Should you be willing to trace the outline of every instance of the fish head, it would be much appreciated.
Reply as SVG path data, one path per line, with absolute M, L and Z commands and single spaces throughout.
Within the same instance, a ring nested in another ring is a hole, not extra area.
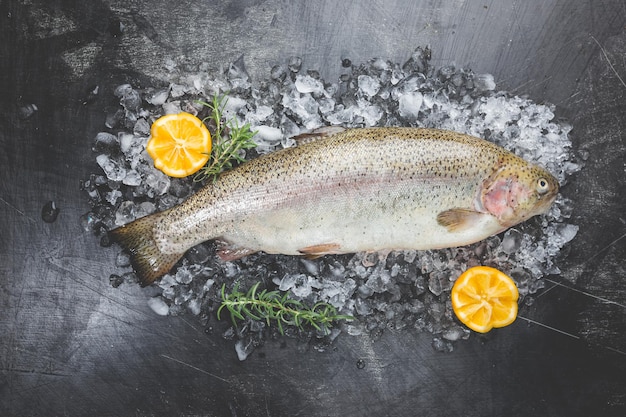
M 503 227 L 507 228 L 524 221 L 534 216 L 547 212 L 554 201 L 559 189 L 558 181 L 544 168 L 534 165 L 515 157 L 510 160 L 501 161 L 499 168 L 484 182 L 479 195 L 479 204 L 483 210 L 495 216 Z

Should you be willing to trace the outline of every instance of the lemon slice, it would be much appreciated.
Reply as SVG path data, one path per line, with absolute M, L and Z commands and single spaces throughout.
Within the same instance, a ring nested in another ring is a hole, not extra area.
M 207 128 L 199 118 L 189 113 L 181 112 L 182 113 L 165 115 L 158 119 L 152 124 L 150 137 L 146 149 L 154 162 L 154 166 L 169 176 L 179 178 L 188 176 L 200 170 L 208 162 L 211 151 L 211 136 Z
M 469 328 L 477 332 L 486 333 L 492 329 L 506 326 L 512 323 L 517 317 L 519 292 L 513 280 L 502 272 L 494 268 L 483 266 L 477 266 L 467 270 L 456 280 L 451 292 L 451 299 L 454 312 L 459 320 Z

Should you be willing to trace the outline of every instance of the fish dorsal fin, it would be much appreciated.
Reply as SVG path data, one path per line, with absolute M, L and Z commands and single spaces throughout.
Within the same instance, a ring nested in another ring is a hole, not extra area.
M 476 225 L 480 221 L 482 217 L 488 215 L 488 214 L 478 212 L 470 209 L 455 208 L 440 212 L 437 216 L 437 220 L 438 224 L 446 228 L 450 232 L 459 232 L 467 230 Z
M 299 146 L 308 143 L 327 138 L 334 135 L 342 132 L 346 130 L 345 128 L 338 126 L 324 126 L 307 133 L 302 133 L 291 138 L 297 142 L 295 143 Z

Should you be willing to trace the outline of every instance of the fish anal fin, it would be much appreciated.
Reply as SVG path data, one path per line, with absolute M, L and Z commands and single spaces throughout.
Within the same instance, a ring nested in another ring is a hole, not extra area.
M 112 240 L 118 243 L 129 252 L 130 256 L 131 264 L 137 275 L 141 286 L 144 287 L 150 284 L 170 271 L 174 266 L 182 257 L 185 253 L 164 253 L 160 250 L 153 237 L 152 229 L 160 213 L 141 218 L 130 223 L 110 231 L 109 234 Z
M 487 214 L 468 209 L 455 208 L 440 212 L 437 216 L 437 220 L 438 224 L 446 228 L 450 232 L 460 232 L 465 231 L 473 227 Z
M 331 136 L 335 134 L 340 133 L 346 130 L 345 128 L 338 126 L 324 126 L 307 133 L 303 133 L 292 137 L 296 142 L 297 145 L 301 145 L 323 139 Z
M 320 244 L 314 245 L 299 249 L 298 252 L 306 256 L 307 258 L 312 259 L 329 254 L 335 254 L 340 253 L 340 245 L 335 243 L 326 243 L 324 244 Z
M 230 243 L 224 240 L 218 239 L 216 242 L 218 247 L 216 253 L 219 258 L 223 261 L 232 261 L 237 260 L 257 252 L 257 250 L 254 250 L 230 244 Z

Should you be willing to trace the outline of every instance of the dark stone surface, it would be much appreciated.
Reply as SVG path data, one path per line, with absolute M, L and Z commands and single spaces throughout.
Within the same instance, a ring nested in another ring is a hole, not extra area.
M 5 0 L 0 3 L 0 410 L 2 416 L 244 415 L 299 416 L 430 416 L 453 415 L 476 416 L 623 416 L 626 411 L 626 213 L 626 101 L 626 7 L 621 0 L 590 2 L 580 0 L 468 2 L 384 0 L 350 1 L 135 1 Z M 581 228 L 560 265 L 563 271 L 531 307 L 524 307 L 519 314 L 557 330 L 519 320 L 507 328 L 457 344 L 451 354 L 436 353 L 431 347 L 431 335 L 388 331 L 379 340 L 341 335 L 329 351 L 320 353 L 294 340 L 268 342 L 243 362 L 238 361 L 231 342 L 221 339 L 219 329 L 207 334 L 194 317 L 157 317 L 146 304 L 151 289 L 109 285 L 117 248 L 100 248 L 96 238 L 82 231 L 77 219 L 90 208 L 78 182 L 98 169 L 90 150 L 93 137 L 102 129 L 107 110 L 116 104 L 111 92 L 118 83 L 131 82 L 138 87 L 159 84 L 168 56 L 193 67 L 203 61 L 214 71 L 243 55 L 252 80 L 266 78 L 272 65 L 295 55 L 303 57 L 303 69 L 317 69 L 326 80 L 336 79 L 346 58 L 357 64 L 377 56 L 403 62 L 416 46 L 430 44 L 435 67 L 451 63 L 494 74 L 499 88 L 557 104 L 557 115 L 572 120 L 575 147 L 589 152 L 586 167 L 561 190 L 574 201 L 573 222 Z M 60 210 L 56 222 L 43 222 L 41 209 L 52 200 Z M 98 96 L 88 94 L 99 85 Z

